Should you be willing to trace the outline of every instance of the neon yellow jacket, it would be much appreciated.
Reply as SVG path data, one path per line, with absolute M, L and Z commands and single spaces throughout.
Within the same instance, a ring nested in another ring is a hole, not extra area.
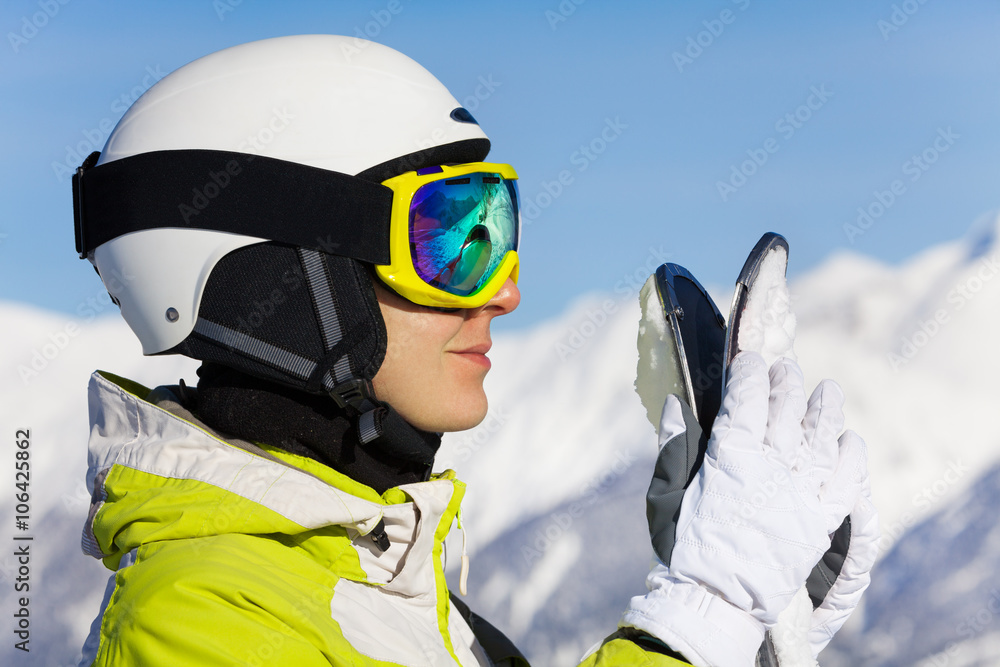
M 455 603 L 451 603 L 443 572 L 442 543 L 456 518 L 465 487 L 449 470 L 426 482 L 395 487 L 382 495 L 314 461 L 262 445 L 223 439 L 186 412 L 169 392 L 148 389 L 106 373 L 94 373 L 90 387 L 91 432 L 88 483 L 95 495 L 83 538 L 85 552 L 101 559 L 113 571 L 104 600 L 85 645 L 82 665 L 113 666 L 260 665 L 298 667 L 410 665 L 491 665 L 485 651 Z M 631 641 L 615 638 L 584 662 L 588 667 L 681 665 L 686 663 L 643 650 Z M 392 545 L 383 554 L 368 535 L 382 523 Z

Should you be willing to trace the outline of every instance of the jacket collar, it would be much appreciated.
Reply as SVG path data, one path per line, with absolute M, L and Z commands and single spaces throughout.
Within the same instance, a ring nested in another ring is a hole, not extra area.
M 83 542 L 92 544 L 90 553 L 115 569 L 121 555 L 149 541 L 203 537 L 223 533 L 295 535 L 298 547 L 320 562 L 344 560 L 330 552 L 350 547 L 356 555 L 348 558 L 358 566 L 345 568 L 337 574 L 361 581 L 378 584 L 403 595 L 420 595 L 435 586 L 433 561 L 457 513 L 465 486 L 448 470 L 429 481 L 396 487 L 382 495 L 314 461 L 251 443 L 227 438 L 204 425 L 160 389 L 154 391 L 105 372 L 93 373 L 89 391 L 91 430 L 88 460 L 88 485 L 94 495 Z M 384 553 L 366 536 L 382 521 L 391 545 Z M 341 539 L 312 539 L 322 534 L 341 535 Z

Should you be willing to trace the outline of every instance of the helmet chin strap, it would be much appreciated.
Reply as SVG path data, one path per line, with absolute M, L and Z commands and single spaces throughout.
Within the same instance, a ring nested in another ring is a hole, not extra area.
M 359 438 L 365 447 L 374 448 L 394 458 L 427 466 L 429 471 L 440 443 L 440 433 L 426 434 L 436 437 L 432 446 L 423 433 L 410 424 L 390 405 L 383 403 L 377 407 L 360 415 L 357 419 Z
M 315 460 L 381 493 L 392 487 L 426 480 L 430 473 L 430 467 L 440 443 L 440 434 L 424 432 L 409 425 L 388 405 L 379 405 L 371 416 L 377 422 L 380 432 L 377 438 L 363 443 L 357 426 L 360 415 L 354 408 L 341 408 L 326 395 L 309 393 L 251 375 L 218 363 L 206 363 L 198 370 L 199 380 L 196 398 L 192 397 L 191 410 L 208 425 L 223 433 L 279 448 L 297 455 Z
M 432 446 L 428 445 L 427 440 L 390 405 L 377 399 L 371 381 L 366 379 L 353 379 L 337 386 L 328 393 L 338 407 L 350 416 L 357 429 L 359 441 L 366 447 L 375 448 L 394 458 L 428 466 L 432 465 L 439 441 Z
M 334 387 L 329 394 L 336 404 L 343 409 L 352 408 L 360 414 L 379 406 L 379 401 L 375 398 L 374 388 L 370 380 L 364 379 L 352 379 Z

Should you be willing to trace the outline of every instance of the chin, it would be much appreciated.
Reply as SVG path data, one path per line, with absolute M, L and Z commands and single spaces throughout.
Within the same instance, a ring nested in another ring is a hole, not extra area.
M 456 432 L 468 430 L 482 423 L 487 414 L 488 405 L 484 394 L 480 400 L 470 399 L 462 401 L 457 401 L 446 405 L 446 409 L 437 414 L 422 413 L 410 422 L 413 426 L 429 432 Z

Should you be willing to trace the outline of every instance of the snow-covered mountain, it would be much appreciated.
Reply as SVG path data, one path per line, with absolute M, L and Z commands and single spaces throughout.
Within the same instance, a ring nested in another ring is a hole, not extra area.
M 498 417 L 475 431 L 454 436 L 443 454 L 469 483 L 467 526 L 475 541 L 469 603 L 505 629 L 541 665 L 573 664 L 580 651 L 610 632 L 629 596 L 643 591 L 642 576 L 648 568 L 643 497 L 654 457 L 655 439 L 633 389 L 638 306 L 633 298 L 601 326 L 602 299 L 580 301 L 556 323 L 503 340 L 488 389 Z M 1000 460 L 1000 432 L 988 416 L 999 399 L 1000 357 L 991 353 L 1000 315 L 1000 218 L 977 223 L 964 239 L 929 250 L 897 268 L 856 255 L 838 254 L 790 286 L 798 322 L 796 349 L 810 384 L 831 376 L 845 386 L 848 424 L 869 443 L 874 497 L 882 517 L 884 553 L 898 541 L 901 550 L 920 533 L 914 529 L 938 511 L 965 518 L 966 492 Z M 933 641 L 914 643 L 899 635 L 890 610 L 863 623 L 859 613 L 824 656 L 824 662 L 856 665 L 915 664 L 920 657 L 944 649 Z M 914 598 L 904 600 L 918 633 L 922 624 L 957 627 L 963 619 L 945 614 L 943 594 L 962 597 L 962 588 L 927 587 L 932 570 L 913 573 L 910 562 L 893 557 L 880 564 L 876 582 L 894 580 Z M 979 559 L 970 566 L 983 587 L 997 570 L 983 566 L 989 558 L 1000 559 L 1000 544 L 984 539 Z M 964 652 L 1000 663 L 1000 643 L 978 632 Z M 941 546 L 935 566 L 959 568 L 949 536 L 962 529 L 953 526 L 949 532 L 935 534 Z M 879 652 L 857 652 L 852 648 L 885 641 L 886 634 L 897 642 Z M 725 312 L 729 295 L 715 295 Z
M 1000 359 L 990 351 L 1000 322 L 1000 249 L 996 220 L 976 228 L 965 239 L 929 250 L 900 267 L 888 267 L 856 255 L 837 255 L 790 286 L 799 323 L 796 349 L 810 384 L 831 376 L 845 387 L 849 424 L 869 442 L 875 499 L 882 516 L 887 553 L 878 566 L 865 613 L 856 615 L 823 657 L 829 664 L 912 665 L 935 654 L 948 656 L 948 665 L 996 664 L 1000 659 L 1000 533 L 991 511 L 1000 499 L 1000 436 L 989 415 L 999 396 Z M 558 318 L 525 332 L 496 336 L 488 385 L 491 407 L 486 422 L 476 430 L 448 436 L 438 460 L 469 483 L 464 520 L 471 559 L 469 606 L 507 632 L 538 665 L 571 665 L 588 646 L 611 632 L 629 596 L 642 592 L 651 553 L 646 535 L 643 498 L 655 453 L 655 436 L 634 391 L 638 294 L 618 302 L 597 294 L 579 301 Z M 0 410 L 3 458 L 13 461 L 15 430 L 31 429 L 31 654 L 16 654 L 10 641 L 0 644 L 0 664 L 73 665 L 109 575 L 101 564 L 81 554 L 78 544 L 90 496 L 84 486 L 87 428 L 86 383 L 92 369 L 103 368 L 150 385 L 184 379 L 194 383 L 196 363 L 182 358 L 141 358 L 138 343 L 117 316 L 90 318 L 95 309 L 84 305 L 76 318 L 9 303 L 0 305 L 2 328 Z M 0 555 L 0 605 L 13 611 L 16 564 L 9 548 Z M 0 520 L 15 533 L 12 493 L 6 493 Z M 455 562 L 461 546 L 458 534 L 449 549 Z M 716 295 L 724 312 L 729 298 Z
M 970 667 L 996 665 L 1000 660 L 1000 555 L 1000 524 L 997 520 L 997 508 L 1000 504 L 1000 465 L 995 465 L 954 501 L 906 533 L 879 564 L 879 572 L 866 596 L 866 612 L 860 637 L 838 643 L 838 665 L 883 665 L 897 667 L 942 665 Z

